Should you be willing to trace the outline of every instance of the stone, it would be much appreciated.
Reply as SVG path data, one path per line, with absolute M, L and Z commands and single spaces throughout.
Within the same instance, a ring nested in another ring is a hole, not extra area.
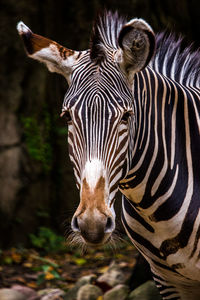
M 34 290 L 31 288 L 25 286 L 19 285 L 15 284 L 17 285 L 13 285 L 11 288 L 21 293 L 25 296 L 26 296 L 26 299 L 31 300 L 38 300 L 40 299 L 38 295 L 35 290 Z
M 148 281 L 141 285 L 130 293 L 127 299 L 128 300 L 162 300 L 162 299 L 156 286 L 154 282 L 152 281 Z
M 77 281 L 76 286 L 79 287 L 80 287 L 86 284 L 91 284 L 96 279 L 96 275 L 92 274 L 91 275 L 87 275 L 82 277 Z
M 63 290 L 59 289 L 45 289 L 40 291 L 39 290 L 38 295 L 40 295 L 40 300 L 61 300 L 65 299 L 62 297 L 66 294 L 65 293 Z
M 78 290 L 77 296 L 77 300 L 95 300 L 100 296 L 102 295 L 102 292 L 100 288 L 94 285 L 90 284 L 87 284 L 83 286 Z
M 125 300 L 127 298 L 129 291 L 129 287 L 126 285 L 124 285 L 120 284 L 116 286 L 104 294 L 103 299 L 104 300 Z
M 87 284 L 91 284 L 96 278 L 96 275 L 92 274 L 90 275 L 84 276 L 80 278 L 77 282 L 74 287 L 69 290 L 64 297 L 65 300 L 77 300 L 77 294 L 79 289 L 83 286 Z
M 115 263 L 113 263 L 109 266 L 108 270 L 97 279 L 98 282 L 104 282 L 108 284 L 109 286 L 113 287 L 119 284 L 124 284 L 126 282 L 127 278 L 126 274 L 125 274 L 120 266 Z
M 28 300 L 27 296 L 20 292 L 14 289 L 8 288 L 4 288 L 0 289 L 0 300 Z

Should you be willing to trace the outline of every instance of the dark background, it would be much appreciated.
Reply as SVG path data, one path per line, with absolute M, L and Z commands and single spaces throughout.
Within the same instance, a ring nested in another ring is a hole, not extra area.
M 66 228 L 63 224 L 68 224 L 78 202 L 78 193 L 76 189 L 72 171 L 67 152 L 67 129 L 64 123 L 59 117 L 63 99 L 67 86 L 65 79 L 58 75 L 49 73 L 44 66 L 26 57 L 22 43 L 16 31 L 16 23 L 21 20 L 31 28 L 34 32 L 52 39 L 69 48 L 76 50 L 82 50 L 88 48 L 92 23 L 97 13 L 104 7 L 113 11 L 117 10 L 128 18 L 142 17 L 158 32 L 166 29 L 186 36 L 187 43 L 194 42 L 194 49 L 200 45 L 200 1 L 196 0 L 109 0 L 105 1 L 97 0 L 86 1 L 82 0 L 17 0 L 0 0 L 0 152 L 0 247 L 8 247 L 12 245 L 28 245 L 28 234 L 36 231 L 39 226 L 48 226 L 62 234 Z

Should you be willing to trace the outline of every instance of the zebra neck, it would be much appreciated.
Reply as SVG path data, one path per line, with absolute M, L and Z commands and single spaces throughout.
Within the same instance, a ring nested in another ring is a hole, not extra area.
M 156 72 L 150 68 L 146 68 L 135 76 L 133 92 L 134 94 L 135 118 L 135 135 L 130 138 L 133 145 L 132 152 L 131 167 L 129 172 L 125 179 L 120 182 L 120 189 L 122 193 L 138 207 L 145 210 L 156 221 L 168 218 L 173 217 L 180 208 L 188 209 L 188 204 L 194 192 L 194 176 L 192 158 L 192 151 L 200 151 L 200 149 L 194 149 L 199 145 L 191 145 L 190 141 L 193 135 L 197 135 L 199 131 L 199 120 L 194 110 L 190 109 L 191 102 L 195 103 L 197 97 L 195 97 L 196 91 L 192 92 L 191 89 L 186 88 L 176 83 Z M 192 130 L 190 130 L 190 120 L 192 120 Z M 166 217 L 166 211 L 171 212 Z

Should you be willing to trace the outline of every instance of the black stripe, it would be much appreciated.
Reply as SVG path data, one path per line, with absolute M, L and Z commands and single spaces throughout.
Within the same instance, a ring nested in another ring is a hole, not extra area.
M 147 240 L 137 233 L 130 228 L 125 219 L 123 212 L 122 213 L 122 220 L 125 227 L 134 241 L 136 242 L 147 249 L 154 255 L 161 259 L 163 259 L 160 254 L 159 250 L 154 246 Z
M 128 199 L 124 197 L 124 207 L 126 211 L 131 217 L 132 218 L 136 220 L 137 221 L 149 231 L 153 233 L 154 232 L 154 228 L 145 221 L 137 212 L 133 205 Z

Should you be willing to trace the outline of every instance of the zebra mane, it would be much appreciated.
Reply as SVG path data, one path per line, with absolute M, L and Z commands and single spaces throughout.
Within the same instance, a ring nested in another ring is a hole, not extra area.
M 200 50 L 192 51 L 192 45 L 185 48 L 183 45 L 183 40 L 182 36 L 177 39 L 174 34 L 170 34 L 166 35 L 166 33 L 162 32 L 156 36 L 156 48 L 155 55 L 151 61 L 149 65 L 151 67 L 160 73 L 172 79 L 181 84 L 188 86 L 193 86 L 199 88 L 200 86 Z
M 94 23 L 90 42 L 90 58 L 98 63 L 102 61 L 106 56 L 106 50 L 113 49 L 118 49 L 118 39 L 119 33 L 122 27 L 126 22 L 125 18 L 119 16 L 118 12 L 112 13 L 111 11 L 107 11 L 105 10 L 104 12 L 98 15 Z
M 200 51 L 192 52 L 192 46 L 183 48 L 182 38 L 177 38 L 172 34 L 167 35 L 166 32 L 156 35 L 156 49 L 155 54 L 149 65 L 151 67 L 160 73 L 184 85 L 188 86 L 188 85 L 200 88 Z M 118 49 L 118 39 L 119 33 L 124 24 L 127 22 L 125 18 L 119 16 L 118 12 L 113 13 L 105 10 L 104 12 L 98 15 L 94 23 L 90 43 L 90 58 L 97 63 L 99 63 L 105 59 L 107 54 L 106 52 L 114 49 Z

